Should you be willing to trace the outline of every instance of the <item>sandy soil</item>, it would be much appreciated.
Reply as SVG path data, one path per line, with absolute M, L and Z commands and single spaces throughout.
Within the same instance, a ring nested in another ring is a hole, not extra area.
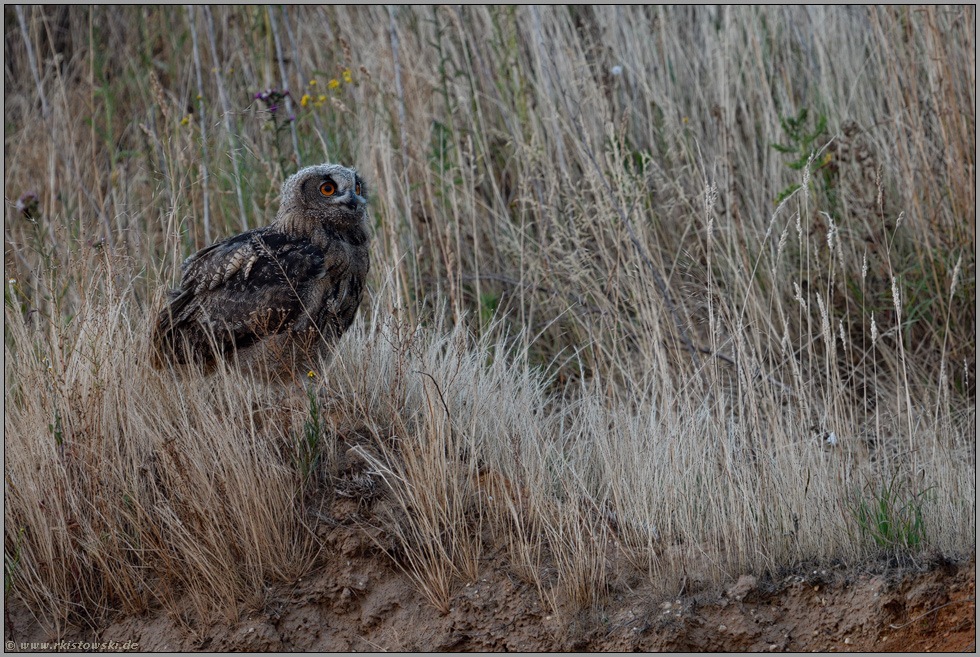
M 479 581 L 468 582 L 453 594 L 449 613 L 438 612 L 353 519 L 354 513 L 343 514 L 343 499 L 332 509 L 342 521 L 324 522 L 319 529 L 323 550 L 316 569 L 294 583 L 274 585 L 262 594 L 263 604 L 235 622 L 197 623 L 178 610 L 157 609 L 138 617 L 110 617 L 101 628 L 70 628 L 59 638 L 15 601 L 6 606 L 4 634 L 8 649 L 27 650 L 26 641 L 137 642 L 140 650 L 264 651 L 269 650 L 337 651 L 547 651 L 551 650 L 604 651 L 958 651 L 975 649 L 976 615 L 975 594 L 976 560 L 954 562 L 939 557 L 903 566 L 881 562 L 846 569 L 838 565 L 800 567 L 765 579 L 746 575 L 727 588 L 704 588 L 667 599 L 652 595 L 653 588 L 641 580 L 609 592 L 602 609 L 548 609 L 542 605 L 536 590 L 515 576 L 504 559 L 489 559 Z

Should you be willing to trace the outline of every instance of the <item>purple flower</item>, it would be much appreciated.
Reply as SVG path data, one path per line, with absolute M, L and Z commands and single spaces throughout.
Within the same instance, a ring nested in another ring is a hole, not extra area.
M 295 121 L 295 115 L 290 115 L 289 120 L 290 121 Z
M 289 94 L 288 90 L 278 90 L 276 87 L 255 93 L 255 98 L 261 100 L 268 105 L 268 111 L 274 115 L 277 111 L 281 103 Z M 295 120 L 295 116 L 292 116 L 288 119 L 291 121 Z
M 39 200 L 35 190 L 30 190 L 22 195 L 18 200 L 16 204 L 16 209 L 25 217 L 30 218 L 38 214 Z

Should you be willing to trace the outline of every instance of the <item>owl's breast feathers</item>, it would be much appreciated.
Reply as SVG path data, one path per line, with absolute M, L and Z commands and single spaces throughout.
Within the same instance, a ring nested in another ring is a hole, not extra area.
M 252 346 L 265 338 L 286 332 L 313 332 L 306 340 L 337 338 L 351 323 L 363 292 L 363 282 L 367 272 L 367 253 L 355 253 L 359 248 L 339 239 L 327 240 L 321 247 L 304 238 L 289 235 L 266 227 L 223 240 L 194 254 L 183 263 L 180 288 L 172 292 L 169 305 L 160 312 L 152 334 L 153 366 L 160 368 L 168 360 L 180 365 L 192 359 L 207 366 L 217 354 L 226 354 Z M 341 297 L 354 296 L 346 304 Z

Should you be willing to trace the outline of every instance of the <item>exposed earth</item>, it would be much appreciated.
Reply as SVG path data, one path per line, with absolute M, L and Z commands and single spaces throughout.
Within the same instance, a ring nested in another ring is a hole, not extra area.
M 189 615 L 160 608 L 141 616 L 117 617 L 98 628 L 69 627 L 60 638 L 15 601 L 7 606 L 4 635 L 8 650 L 31 650 L 30 641 L 136 642 L 141 651 L 505 651 L 881 651 L 973 651 L 976 644 L 975 557 L 957 562 L 938 557 L 901 565 L 880 561 L 857 567 L 804 565 L 773 577 L 744 576 L 726 588 L 710 587 L 666 599 L 654 597 L 644 583 L 609 592 L 602 609 L 548 611 L 541 603 L 536 589 L 512 576 L 504 560 L 490 560 L 483 577 L 455 590 L 448 614 L 435 609 L 362 528 L 338 523 L 321 527 L 323 549 L 316 571 L 291 584 L 281 584 L 266 590 L 263 605 L 232 623 L 218 620 L 205 624 L 188 619 Z
M 482 543 L 485 556 L 478 581 L 460 582 L 448 600 L 448 612 L 435 607 L 394 559 L 403 551 L 389 529 L 399 513 L 386 486 L 364 476 L 365 460 L 343 457 L 331 466 L 330 486 L 336 494 L 309 498 L 308 517 L 319 550 L 313 567 L 294 582 L 274 584 L 252 596 L 253 602 L 233 620 L 218 611 L 202 622 L 189 598 L 133 616 L 107 614 L 98 626 L 63 626 L 60 634 L 12 598 L 5 606 L 4 637 L 7 651 L 96 649 L 95 642 L 104 649 L 138 645 L 140 651 L 768 651 L 877 651 L 892 652 L 975 651 L 976 642 L 976 556 L 956 560 L 936 554 L 898 560 L 882 558 L 859 564 L 799 564 L 766 576 L 746 574 L 720 587 L 693 573 L 670 598 L 632 567 L 614 546 L 607 553 L 611 567 L 619 572 L 597 607 L 557 599 L 546 605 L 536 587 L 517 575 L 504 545 L 485 530 Z M 476 486 L 490 493 L 510 482 L 482 474 Z

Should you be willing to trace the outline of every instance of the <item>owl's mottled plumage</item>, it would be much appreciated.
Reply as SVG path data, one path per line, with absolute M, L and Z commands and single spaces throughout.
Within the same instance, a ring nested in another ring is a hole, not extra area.
M 352 322 L 363 295 L 363 284 L 369 269 L 369 238 L 365 215 L 366 195 L 363 182 L 355 171 L 332 163 L 304 168 L 284 182 L 280 207 L 273 223 L 218 242 L 195 253 L 183 263 L 180 287 L 172 291 L 168 306 L 161 310 L 151 336 L 154 367 L 184 364 L 192 360 L 211 370 L 216 357 L 230 357 L 236 353 L 241 364 L 260 366 L 273 373 L 287 373 L 313 364 L 320 349 L 337 340 Z

